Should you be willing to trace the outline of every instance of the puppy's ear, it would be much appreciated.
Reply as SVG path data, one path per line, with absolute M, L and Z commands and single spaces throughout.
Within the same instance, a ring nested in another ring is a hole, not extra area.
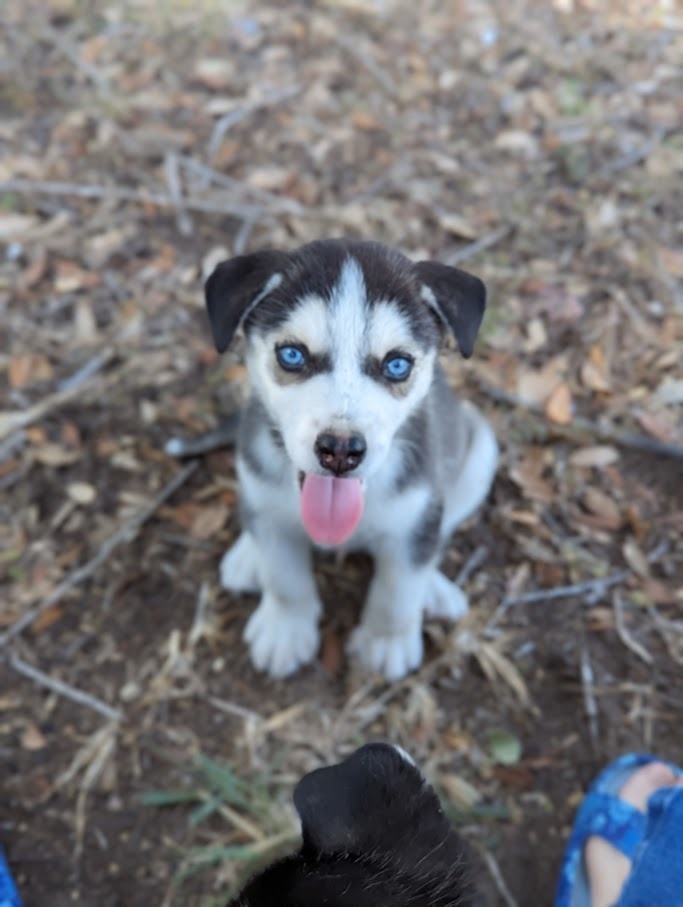
M 486 287 L 480 279 L 461 270 L 432 261 L 420 261 L 414 267 L 423 285 L 423 298 L 439 317 L 452 331 L 457 341 L 461 354 L 467 359 L 471 356 L 478 331 L 483 317 L 486 301 Z
M 392 813 L 392 800 L 401 798 L 401 776 L 410 775 L 409 787 L 421 787 L 421 779 L 417 770 L 400 755 L 394 747 L 380 743 L 364 745 L 341 763 L 312 771 L 300 781 L 294 792 L 294 803 L 301 819 L 304 847 L 319 853 L 331 854 L 356 853 L 374 850 L 377 842 L 373 840 L 374 833 L 385 826 Z
M 281 283 L 282 277 L 281 272 L 287 261 L 286 253 L 273 250 L 265 250 L 223 261 L 218 265 L 206 281 L 204 289 L 208 314 L 214 342 L 218 352 L 224 352 L 230 344 L 237 329 L 244 319 L 255 306 Z

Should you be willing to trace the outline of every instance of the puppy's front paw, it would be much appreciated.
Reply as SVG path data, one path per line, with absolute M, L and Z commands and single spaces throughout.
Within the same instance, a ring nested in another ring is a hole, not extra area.
M 221 586 L 226 590 L 236 593 L 251 593 L 260 591 L 261 585 L 259 571 L 259 558 L 256 544 L 252 536 L 248 532 L 243 532 L 231 548 L 226 552 L 221 561 L 219 569 Z
M 319 635 L 316 616 L 310 615 L 292 614 L 270 597 L 264 596 L 260 604 L 247 623 L 244 633 L 244 639 L 249 644 L 252 661 L 256 669 L 267 673 L 274 678 L 283 678 L 290 675 L 303 665 L 313 660 L 317 652 L 319 644 Z
M 444 619 L 451 621 L 457 621 L 466 614 L 469 608 L 466 596 L 458 586 L 437 570 L 434 570 L 430 580 L 424 606 L 425 615 L 429 617 Z
M 422 661 L 423 651 L 421 620 L 417 625 L 406 632 L 392 635 L 378 635 L 362 624 L 354 630 L 349 641 L 348 648 L 349 653 L 356 656 L 364 668 L 383 675 L 389 681 L 398 680 L 419 667 Z

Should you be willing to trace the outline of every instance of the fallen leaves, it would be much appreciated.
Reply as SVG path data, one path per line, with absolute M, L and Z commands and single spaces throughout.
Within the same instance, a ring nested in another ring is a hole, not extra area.
M 573 404 L 572 395 L 568 384 L 562 382 L 552 390 L 545 402 L 544 410 L 547 417 L 553 422 L 560 425 L 567 425 L 571 423 L 573 412 Z
M 619 459 L 620 454 L 616 447 L 609 445 L 595 445 L 591 446 L 583 447 L 572 452 L 569 457 L 569 462 L 571 466 L 578 468 L 602 468 L 610 465 L 616 463 Z
M 49 359 L 44 355 L 38 352 L 30 352 L 9 357 L 8 374 L 10 383 L 13 388 L 24 388 L 38 382 L 52 380 L 54 369 Z

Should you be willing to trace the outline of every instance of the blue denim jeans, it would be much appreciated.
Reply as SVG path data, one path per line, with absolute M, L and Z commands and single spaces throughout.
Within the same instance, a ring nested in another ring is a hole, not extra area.
M 615 907 L 681 907 L 683 903 L 683 788 L 664 788 L 650 797 L 645 838 L 634 855 L 633 868 Z

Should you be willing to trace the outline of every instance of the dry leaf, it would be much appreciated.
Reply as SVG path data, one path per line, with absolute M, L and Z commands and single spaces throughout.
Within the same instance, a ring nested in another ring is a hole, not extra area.
M 69 497 L 75 502 L 79 504 L 87 504 L 95 500 L 96 494 L 96 489 L 91 484 L 84 482 L 73 482 L 68 485 L 66 490 Z
M 567 370 L 567 358 L 565 354 L 561 354 L 552 358 L 540 369 L 528 369 L 519 373 L 517 381 L 517 395 L 525 404 L 541 406 L 546 402 L 553 391 L 562 382 Z
M 74 450 L 69 450 L 54 442 L 48 442 L 36 448 L 33 455 L 36 461 L 44 465 L 54 467 L 59 467 L 72 464 L 78 461 L 82 455 L 80 451 Z
M 86 271 L 73 261 L 61 260 L 56 263 L 55 269 L 56 273 L 54 285 L 57 293 L 64 294 L 70 293 L 85 289 L 90 289 L 102 282 L 100 273 Z
M 526 497 L 546 503 L 552 502 L 555 497 L 555 491 L 550 482 L 543 478 L 543 473 L 546 469 L 545 452 L 542 448 L 530 448 L 522 459 L 510 468 L 510 478 L 515 482 Z
M 42 749 L 47 745 L 47 741 L 40 730 L 37 725 L 33 723 L 28 723 L 21 735 L 20 741 L 23 749 L 29 751 L 37 751 Z
M 10 383 L 13 388 L 22 388 L 44 380 L 50 380 L 53 376 L 53 368 L 46 356 L 36 352 L 16 355 L 9 358 L 8 371 Z
M 642 589 L 649 604 L 660 605 L 676 605 L 679 599 L 676 589 L 662 581 L 649 577 L 644 577 L 642 583 Z
M 553 390 L 545 404 L 545 414 L 549 419 L 557 424 L 564 425 L 571 423 L 573 406 L 571 394 L 569 387 L 566 383 L 562 383 Z
M 6 213 L 0 213 L 0 241 L 5 242 L 14 242 L 25 236 L 40 222 L 34 216 Z
M 609 392 L 611 388 L 606 373 L 606 364 L 604 354 L 601 347 L 595 345 L 590 348 L 588 358 L 581 366 L 581 377 L 582 383 L 588 388 L 600 392 Z
M 223 57 L 217 58 L 205 58 L 197 61 L 194 67 L 194 77 L 209 88 L 214 89 L 225 89 L 231 87 L 234 81 L 235 74 L 234 69 L 234 65 L 230 60 Z
M 616 530 L 622 526 L 623 520 L 621 510 L 615 501 L 608 495 L 600 489 L 593 487 L 589 487 L 585 489 L 582 498 L 582 502 L 587 509 L 599 519 L 601 528 Z
M 463 239 L 472 240 L 476 239 L 479 234 L 477 228 L 461 216 L 453 212 L 442 212 L 437 214 L 438 220 L 440 225 L 446 232 Z
M 91 302 L 81 297 L 76 304 L 74 316 L 74 337 L 77 342 L 85 344 L 94 342 L 98 336 L 96 320 Z
M 352 115 L 351 122 L 354 128 L 365 131 L 374 130 L 380 128 L 380 124 L 376 118 L 370 113 L 366 111 L 358 111 Z
M 680 443 L 678 427 L 674 416 L 665 411 L 654 413 L 642 410 L 636 413 L 636 418 L 639 423 L 646 432 L 657 439 L 665 443 Z
M 615 462 L 619 459 L 619 451 L 615 447 L 607 445 L 598 445 L 584 448 L 583 448 L 571 454 L 569 458 L 570 465 L 583 468 L 593 467 L 600 468 L 607 466 Z
M 639 576 L 644 578 L 648 578 L 650 572 L 648 563 L 646 558 L 642 551 L 634 539 L 627 539 L 622 548 L 622 552 L 627 563 L 632 570 Z
M 224 526 L 229 514 L 228 508 L 221 504 L 215 504 L 209 506 L 201 507 L 192 521 L 190 528 L 190 534 L 195 538 L 205 540 L 209 538 L 217 532 Z
M 34 634 L 39 634 L 60 620 L 63 616 L 63 608 L 59 603 L 55 603 L 41 612 L 36 619 L 31 625 L 31 632 Z
M 459 775 L 453 774 L 443 774 L 439 776 L 438 783 L 452 802 L 459 808 L 465 810 L 470 810 L 482 801 L 482 795 L 475 787 Z
M 523 764 L 517 765 L 495 765 L 492 769 L 493 776 L 505 787 L 517 791 L 529 791 L 533 790 L 536 784 L 536 779 L 533 772 L 529 768 Z
M 485 675 L 493 682 L 498 678 L 502 679 L 514 692 L 522 705 L 528 705 L 530 701 L 528 689 L 522 675 L 510 659 L 497 649 L 493 643 L 481 643 L 477 648 L 474 653 Z
M 672 276 L 676 278 L 683 278 L 683 252 L 679 249 L 675 249 L 663 247 L 659 247 L 657 251 L 657 256 L 662 267 Z
M 499 149 L 507 151 L 515 155 L 528 159 L 535 159 L 539 153 L 539 144 L 536 138 L 531 133 L 515 130 L 509 130 L 500 133 L 494 141 L 494 146 Z

